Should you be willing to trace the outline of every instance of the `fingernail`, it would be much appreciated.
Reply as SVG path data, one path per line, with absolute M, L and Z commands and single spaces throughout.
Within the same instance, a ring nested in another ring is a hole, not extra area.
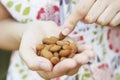
M 70 29 L 69 28 L 65 28 L 62 32 L 63 35 L 68 35 L 70 33 Z
M 51 71 L 51 68 L 49 64 L 45 63 L 41 63 L 40 68 L 45 71 Z

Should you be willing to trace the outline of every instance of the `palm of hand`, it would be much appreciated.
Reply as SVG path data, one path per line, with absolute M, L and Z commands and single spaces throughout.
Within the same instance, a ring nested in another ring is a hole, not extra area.
M 60 32 L 60 28 L 54 23 L 50 21 L 46 22 L 48 21 L 42 21 L 44 22 L 40 21 L 42 22 L 37 22 L 35 23 L 33 22 L 28 25 L 28 26 L 32 26 L 30 29 L 24 33 L 22 39 L 20 47 L 20 55 L 21 57 L 30 69 L 33 70 L 37 71 L 39 75 L 46 79 L 48 79 L 61 76 L 66 74 L 71 75 L 77 72 L 80 66 L 80 64 L 84 64 L 84 63 L 88 62 L 89 58 L 88 57 L 90 56 L 81 55 L 81 54 L 76 55 L 72 60 L 72 58 L 70 59 L 66 59 L 60 62 L 53 67 L 53 66 L 49 60 L 45 58 L 38 56 L 37 57 L 36 50 L 36 46 L 41 43 L 42 43 L 42 39 L 47 37 L 54 36 L 58 37 L 58 36 Z M 86 57 L 82 59 L 83 63 L 78 60 L 79 57 Z M 91 51 L 91 49 L 88 50 Z M 35 25 L 33 26 L 31 25 Z

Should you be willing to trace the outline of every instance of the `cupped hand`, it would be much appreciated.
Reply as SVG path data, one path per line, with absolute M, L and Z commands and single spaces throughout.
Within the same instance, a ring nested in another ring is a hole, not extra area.
M 64 28 L 62 32 L 64 35 L 68 35 L 71 31 L 72 32 L 75 27 L 75 25 L 76 25 L 78 21 L 82 21 L 90 24 L 91 23 L 97 23 L 101 25 L 107 25 L 113 27 L 120 25 L 120 0 L 78 0 L 77 4 L 76 5 L 73 9 L 73 10 L 66 20 L 65 19 L 65 23 L 63 25 Z
M 78 45 L 78 54 L 74 56 L 74 57 L 70 59 L 66 59 L 60 62 L 54 66 L 52 64 L 49 60 L 43 57 L 37 56 L 36 51 L 36 46 L 41 43 L 42 45 L 42 39 L 47 37 L 54 36 L 58 37 L 61 30 L 60 27 L 57 26 L 54 22 L 50 21 L 39 21 L 37 22 L 32 22 L 27 25 L 30 26 L 31 26 L 28 30 L 23 33 L 23 37 L 22 38 L 20 47 L 19 52 L 20 50 L 20 55 L 24 62 L 25 62 L 29 69 L 36 71 L 37 71 L 40 76 L 46 79 L 49 79 L 65 75 L 72 75 L 74 74 L 79 70 L 80 66 L 88 62 L 90 58 L 91 59 L 94 55 L 93 54 L 93 52 L 92 48 L 88 45 L 84 44 L 82 45 Z

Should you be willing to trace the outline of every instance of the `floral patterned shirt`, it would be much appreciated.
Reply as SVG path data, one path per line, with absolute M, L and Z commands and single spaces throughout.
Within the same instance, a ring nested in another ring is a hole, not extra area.
M 76 74 L 72 76 L 61 76 L 60 78 L 52 79 L 54 80 L 120 80 L 120 27 L 119 27 L 112 29 L 108 28 L 110 27 L 106 27 L 95 24 L 86 24 L 82 22 L 79 22 L 73 32 L 70 34 L 71 38 L 72 38 L 81 43 L 87 43 L 92 45 L 96 55 L 94 59 L 87 64 L 82 66 Z M 10 13 L 17 21 L 26 23 L 27 22 L 35 20 L 51 20 L 55 21 L 58 25 L 61 25 L 69 14 L 72 9 L 74 9 L 75 1 L 76 0 L 1 0 L 1 2 L 7 9 Z M 23 63 L 19 56 L 17 51 L 15 51 L 11 58 L 11 63 L 8 71 L 7 80 L 43 80 L 37 73 L 28 69 Z

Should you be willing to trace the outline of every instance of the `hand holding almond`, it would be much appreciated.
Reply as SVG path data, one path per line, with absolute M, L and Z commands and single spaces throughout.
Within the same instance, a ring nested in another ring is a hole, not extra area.
M 65 54 L 62 54 L 70 51 L 62 51 L 59 53 L 60 55 L 57 53 L 60 49 L 62 44 L 62 42 L 57 40 L 57 39 L 59 36 L 61 30 L 54 22 L 48 21 L 39 21 L 38 23 L 34 22 L 29 23 L 29 25 L 34 25 L 32 24 L 36 25 L 32 27 L 25 32 L 24 32 L 21 43 L 20 48 L 20 55 L 21 57 L 30 69 L 38 72 L 39 75 L 46 79 L 49 79 L 65 75 L 71 75 L 76 73 L 82 64 L 83 64 L 87 63 L 89 59 L 93 57 L 93 52 L 91 48 L 87 45 L 77 45 L 78 49 L 77 54 L 75 55 L 71 58 L 67 58 L 63 60 L 63 58 L 58 58 L 58 56 L 65 56 L 69 56 Z M 52 36 L 56 37 L 56 39 L 52 38 L 52 42 L 45 38 L 50 38 Z M 37 53 L 36 46 L 39 44 L 41 44 L 38 52 Z M 70 38 L 69 40 L 66 36 L 66 41 L 72 41 Z M 65 44 L 64 48 L 64 49 L 68 49 L 68 48 Z M 67 42 L 64 43 L 67 44 L 69 43 Z M 51 45 L 49 45 L 47 44 L 51 43 Z M 39 26 L 35 26 L 38 25 L 39 23 Z M 61 59 L 62 61 L 59 60 Z M 46 45 L 44 45 L 45 43 Z M 49 57 L 48 55 L 49 53 Z M 53 44 L 55 45 L 52 45 Z M 38 53 L 40 54 L 37 54 Z M 40 56 L 41 55 L 43 56 Z

